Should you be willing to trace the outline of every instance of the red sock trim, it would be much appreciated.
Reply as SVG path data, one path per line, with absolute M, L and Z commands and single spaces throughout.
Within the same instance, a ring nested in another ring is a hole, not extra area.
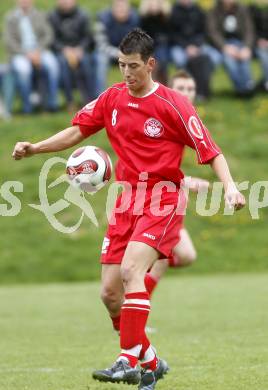
M 149 362 L 143 363 L 141 365 L 142 368 L 147 369 L 154 371 L 156 370 L 158 362 L 158 358 L 155 356 L 153 360 Z
M 124 353 L 122 353 L 121 352 L 120 357 L 124 357 L 127 358 L 131 367 L 134 368 L 136 367 L 138 362 L 138 358 L 134 356 Z
M 113 325 L 114 330 L 119 331 L 120 331 L 120 327 L 121 313 L 119 316 L 115 317 L 111 317 L 111 318 Z
M 149 295 L 150 298 L 152 294 L 158 283 L 158 280 L 153 277 L 150 273 L 145 274 L 144 283 L 147 291 Z
M 147 300 L 149 299 L 148 292 L 146 291 L 142 291 L 144 292 L 138 292 L 125 294 L 125 299 L 142 299 Z

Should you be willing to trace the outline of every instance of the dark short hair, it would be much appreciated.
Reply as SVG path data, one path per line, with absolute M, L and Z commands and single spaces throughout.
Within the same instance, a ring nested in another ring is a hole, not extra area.
M 119 48 L 122 53 L 126 55 L 135 54 L 139 54 L 144 62 L 147 62 L 149 58 L 153 55 L 154 51 L 154 41 L 146 32 L 139 28 L 135 28 L 126 35 L 120 43 Z
M 174 82 L 174 80 L 179 79 L 177 78 L 187 79 L 191 79 L 195 81 L 193 76 L 188 72 L 185 70 L 183 69 L 178 71 L 170 78 L 169 85 L 172 89 L 172 86 Z

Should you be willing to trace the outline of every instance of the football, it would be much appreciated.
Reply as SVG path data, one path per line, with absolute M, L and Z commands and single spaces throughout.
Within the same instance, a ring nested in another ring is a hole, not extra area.
M 74 151 L 68 159 L 66 167 L 66 171 L 69 180 L 71 184 L 76 188 L 86 192 L 92 193 L 96 192 L 102 188 L 110 179 L 112 174 L 112 163 L 110 158 L 108 154 L 103 150 L 95 146 L 86 146 L 78 149 Z

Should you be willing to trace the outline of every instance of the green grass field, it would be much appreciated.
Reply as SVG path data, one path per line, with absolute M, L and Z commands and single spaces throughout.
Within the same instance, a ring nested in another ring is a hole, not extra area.
M 149 325 L 156 328 L 157 332 L 151 335 L 152 342 L 157 346 L 159 354 L 170 362 L 171 370 L 164 381 L 159 381 L 158 390 L 267 390 L 268 382 L 268 360 L 267 337 L 268 322 L 267 301 L 268 288 L 267 275 L 252 274 L 221 276 L 188 276 L 181 279 L 178 272 L 177 278 L 164 279 L 154 297 Z M 91 380 L 91 371 L 95 368 L 107 367 L 118 354 L 118 337 L 113 331 L 109 320 L 98 296 L 99 286 L 96 282 L 88 284 L 4 287 L 0 288 L 0 308 L 1 312 L 0 327 L 0 389 L 7 390 L 118 390 L 137 388 L 120 385 L 104 384 Z

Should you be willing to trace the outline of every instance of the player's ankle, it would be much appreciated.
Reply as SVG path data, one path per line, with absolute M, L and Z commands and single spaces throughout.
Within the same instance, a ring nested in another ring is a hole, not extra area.
M 121 353 L 119 356 L 118 360 L 127 360 L 129 364 L 132 368 L 135 368 L 137 366 L 138 362 L 138 358 L 135 356 L 130 355 L 125 353 Z
M 155 371 L 157 369 L 158 359 L 156 355 L 155 356 L 152 360 L 147 362 L 143 362 L 140 364 L 142 368 L 146 370 L 147 371 Z

